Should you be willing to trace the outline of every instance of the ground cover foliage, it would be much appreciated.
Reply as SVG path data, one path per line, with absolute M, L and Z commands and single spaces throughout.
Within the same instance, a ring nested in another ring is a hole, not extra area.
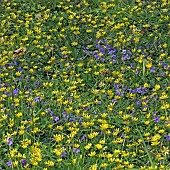
M 170 1 L 166 0 L 102 0 L 95 1 L 87 0 L 42 1 L 14 0 L 2 0 L 0 4 L 0 139 L 0 169 L 4 169 L 59 170 L 111 170 L 125 169 L 142 170 L 161 170 L 170 169 L 170 155 L 169 151 L 170 137 L 170 129 L 169 78 L 170 44 L 169 31 L 170 26 L 169 17 Z

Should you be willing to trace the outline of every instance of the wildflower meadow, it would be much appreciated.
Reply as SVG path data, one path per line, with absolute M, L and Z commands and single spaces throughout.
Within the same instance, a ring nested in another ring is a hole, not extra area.
M 35 170 L 170 170 L 170 59 L 170 0 L 165 0 L 0 0 L 0 170 L 22 170 L 26 169 Z

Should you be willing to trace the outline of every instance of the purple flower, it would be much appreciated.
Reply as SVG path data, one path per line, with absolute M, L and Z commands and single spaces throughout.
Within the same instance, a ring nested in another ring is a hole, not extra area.
M 20 68 L 22 67 L 18 68 L 18 72 L 22 72 L 22 68 Z
M 127 89 L 130 93 L 135 94 L 136 92 L 136 90 L 130 88 Z
M 130 59 L 130 55 L 128 54 L 127 54 L 122 58 L 125 60 L 129 60 Z
M 94 55 L 97 61 L 98 60 L 100 59 L 100 56 L 97 54 Z
M 153 103 L 153 106 L 157 106 L 155 105 L 157 104 L 155 100 Z
M 69 122 L 74 122 L 74 120 L 71 116 L 69 119 Z
M 59 121 L 59 117 L 55 116 L 54 115 L 54 120 L 55 122 Z
M 138 94 L 142 93 L 142 91 L 141 87 L 140 87 L 136 89 L 136 91 Z
M 102 63 L 103 62 L 106 60 L 103 58 L 100 59 Z
M 89 50 L 89 48 L 84 46 L 82 46 L 82 49 L 85 50 Z
M 155 97 L 155 100 L 158 100 L 159 98 L 157 94 Z
M 34 85 L 37 86 L 41 83 L 38 82 L 34 82 Z
M 99 48 L 100 53 L 105 54 L 105 49 L 103 48 Z
M 73 153 L 74 151 L 77 155 L 80 151 L 80 149 L 79 148 L 73 148 Z
M 166 140 L 169 141 L 170 141 L 170 135 L 165 135 Z
M 28 162 L 24 159 L 23 160 L 22 158 L 21 163 L 24 167 L 27 163 Z
M 18 66 L 17 65 L 19 64 L 15 61 L 14 60 L 14 65 Z
M 99 40 L 96 40 L 96 44 L 98 44 Z
M 86 136 L 86 134 L 84 134 L 81 138 L 81 140 L 85 140 Z
M 136 92 L 139 94 L 146 94 L 144 93 L 148 90 L 146 88 L 140 87 L 136 89 Z
M 137 100 L 136 103 L 137 106 L 140 106 L 141 105 L 141 101 L 139 100 Z
M 117 100 L 116 99 L 112 99 L 112 103 L 117 103 Z
M 161 76 L 165 76 L 165 72 L 163 72 L 162 71 Z
M 87 106 L 83 108 L 85 109 L 83 110 L 87 110 L 85 111 L 89 110 L 88 106 Z
M 13 93 L 15 96 L 18 94 L 19 90 L 20 89 L 15 89 L 14 88 Z
M 118 90 L 116 90 L 116 95 L 120 96 L 121 94 L 122 93 Z
M 65 110 L 62 114 L 63 117 L 65 118 L 67 116 Z
M 10 95 L 10 92 L 6 91 L 5 90 L 4 94 L 9 95 Z
M 155 42 L 157 45 L 161 43 L 158 41 Z
M 131 113 L 132 115 L 135 114 L 135 110 L 134 109 Z
M 79 121 L 79 124 L 82 124 L 82 119 L 80 117 Z
M 101 100 L 100 102 L 99 100 L 98 105 L 102 104 Z
M 10 146 L 13 144 L 13 138 L 8 138 L 7 141 L 7 145 Z
M 160 117 L 159 116 L 155 116 L 154 118 L 154 122 L 157 123 L 160 121 Z
M 151 73 L 154 73 L 155 71 L 155 67 L 152 67 L 150 70 Z
M 109 52 L 111 48 L 112 47 L 108 44 L 106 44 L 106 47 Z
M 124 138 L 126 137 L 126 134 L 122 134 L 121 137 Z
M 40 97 L 35 97 L 34 100 L 34 102 L 38 102 L 42 100 L 41 99 Z
M 132 53 L 129 49 L 128 52 L 127 50 L 128 54 L 132 55 Z
M 137 69 L 135 73 L 136 75 L 140 73 L 139 72 Z
M 114 82 L 114 88 L 119 88 L 119 84 L 115 84 Z
M 114 49 L 110 49 L 108 50 L 108 54 L 111 55 L 116 52 L 116 51 L 115 47 Z
M 127 51 L 124 49 L 124 51 L 123 49 L 121 53 L 123 54 L 126 54 Z
M 116 59 L 115 61 L 113 58 L 112 63 L 116 63 Z
M 146 163 L 147 166 L 150 162 L 149 159 Z
M 130 63 L 130 67 L 133 68 L 134 68 L 134 67 L 133 63 Z
M 50 108 L 46 109 L 50 112 L 50 116 L 53 116 L 54 113 Z
M 65 150 L 63 153 L 62 151 L 61 157 L 65 157 L 66 154 L 67 156 L 67 152 Z
M 12 163 L 13 162 L 10 161 L 6 162 L 6 165 L 9 167 L 13 166 L 12 165 Z
M 117 55 L 113 54 L 111 57 L 111 58 L 116 59 L 117 57 Z
M 80 61 L 78 60 L 83 60 L 85 58 L 81 57 L 76 60 Z
M 148 45 L 147 48 L 147 49 L 151 49 L 152 47 L 152 45 Z

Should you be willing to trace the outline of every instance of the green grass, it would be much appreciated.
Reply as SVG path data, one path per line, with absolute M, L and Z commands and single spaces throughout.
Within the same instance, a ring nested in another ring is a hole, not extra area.
M 0 4 L 0 132 L 0 169 L 12 169 L 51 170 L 55 169 L 62 170 L 124 170 L 170 170 L 170 157 L 169 150 L 170 134 L 169 75 L 170 44 L 169 37 L 169 9 L 170 3 L 165 0 L 160 1 L 118 0 L 90 1 L 91 0 L 75 1 L 69 0 L 61 1 L 57 0 L 53 1 L 3 0 Z

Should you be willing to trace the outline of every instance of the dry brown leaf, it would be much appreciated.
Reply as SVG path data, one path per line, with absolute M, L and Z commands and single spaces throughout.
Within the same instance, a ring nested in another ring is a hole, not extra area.
M 21 53 L 23 53 L 27 50 L 26 49 L 25 47 L 18 49 L 14 51 L 13 50 L 13 54 L 17 54 L 17 55 Z

